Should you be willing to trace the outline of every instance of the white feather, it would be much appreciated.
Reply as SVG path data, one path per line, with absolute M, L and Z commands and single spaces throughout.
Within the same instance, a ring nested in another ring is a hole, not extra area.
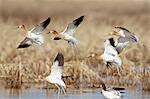
M 67 34 L 64 34 L 64 40 L 65 40 L 74 45 L 78 44 L 78 40 L 74 37 Z
M 28 39 L 29 38 L 35 43 L 39 45 L 42 45 L 44 42 L 44 38 L 42 34 L 38 34 L 32 33 L 29 31 L 27 35 Z
M 45 77 L 47 78 L 45 79 L 51 83 L 57 84 L 61 86 L 64 86 L 65 88 L 65 84 L 63 80 L 62 79 L 62 66 L 58 66 L 58 61 L 55 61 L 52 66 L 51 68 L 51 72 L 49 76 Z
M 115 90 L 105 90 L 107 91 L 103 90 L 102 89 L 102 93 L 106 98 L 111 99 L 118 99 L 122 97 L 120 92 Z
M 118 53 L 116 49 L 114 49 L 116 48 L 111 45 L 110 44 L 108 40 L 107 39 L 104 43 L 104 48 L 105 46 L 104 52 L 102 56 L 102 57 L 104 61 L 104 63 L 110 62 L 117 66 L 121 66 L 122 64 L 122 62 L 119 56 L 118 57 Z

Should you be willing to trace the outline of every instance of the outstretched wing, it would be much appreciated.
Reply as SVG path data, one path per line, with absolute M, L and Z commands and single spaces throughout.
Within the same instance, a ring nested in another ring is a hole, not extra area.
M 76 29 L 80 24 L 83 20 L 84 18 L 84 16 L 82 16 L 78 18 L 73 21 L 72 23 L 68 24 L 68 25 L 64 31 L 61 33 L 66 33 L 72 36 L 74 33 Z
M 49 16 L 46 20 L 41 23 L 31 30 L 31 33 L 39 34 L 42 33 L 43 30 L 47 27 L 50 22 L 51 18 Z
M 132 43 L 140 41 L 139 40 L 139 39 L 136 35 L 125 28 L 121 27 L 114 27 L 117 28 L 123 31 L 125 36 L 126 37 L 120 37 L 118 40 L 118 42 L 122 43 L 130 41 L 128 42 Z
M 30 39 L 26 37 L 20 44 L 17 48 L 26 48 L 32 45 L 32 43 L 31 39 Z
M 51 74 L 50 74 L 53 78 L 60 79 L 62 78 L 62 67 L 64 64 L 64 58 L 62 53 L 58 53 L 51 68 Z
M 116 48 L 116 49 L 119 55 L 123 50 L 123 48 L 124 50 L 127 46 L 129 42 L 124 42 L 126 43 L 118 43 L 115 48 Z
M 133 35 L 129 35 L 125 37 L 119 37 L 118 40 L 119 43 L 123 43 L 127 42 L 134 43 L 139 41 L 137 37 L 138 36 Z

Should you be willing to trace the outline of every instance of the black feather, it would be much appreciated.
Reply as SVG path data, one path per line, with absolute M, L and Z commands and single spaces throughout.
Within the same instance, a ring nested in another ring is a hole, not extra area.
M 63 66 L 64 64 L 64 57 L 62 53 L 58 53 L 54 61 L 58 61 L 59 62 L 59 66 Z
M 30 46 L 31 45 L 25 44 L 21 45 L 20 45 L 16 48 L 26 48 Z
M 117 26 L 114 28 L 119 28 L 128 32 L 131 32 L 125 28 Z
M 125 88 L 124 88 L 123 88 L 116 87 L 112 89 L 116 90 L 125 90 Z
M 62 38 L 56 37 L 55 36 L 54 40 L 60 40 Z
M 115 42 L 113 38 L 110 38 L 109 40 L 111 45 L 114 47 L 115 47 Z
M 49 24 L 51 19 L 49 18 L 47 18 L 42 24 L 43 27 L 46 28 L 48 24 Z
M 85 16 L 82 16 L 73 21 L 75 26 L 77 26 L 83 21 L 84 17 Z

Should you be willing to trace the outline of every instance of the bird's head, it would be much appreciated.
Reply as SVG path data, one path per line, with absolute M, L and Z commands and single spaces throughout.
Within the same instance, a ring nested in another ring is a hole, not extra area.
M 110 33 L 107 35 L 113 35 L 118 36 L 125 37 L 125 35 L 124 31 L 121 27 L 117 27 L 117 25 L 114 30 Z
M 48 32 L 48 34 L 52 34 L 57 35 L 59 33 L 55 30 L 52 30 Z
M 52 31 L 48 32 L 48 34 L 53 34 L 54 36 L 54 40 L 60 40 L 61 38 L 58 32 L 54 30 L 50 30 Z

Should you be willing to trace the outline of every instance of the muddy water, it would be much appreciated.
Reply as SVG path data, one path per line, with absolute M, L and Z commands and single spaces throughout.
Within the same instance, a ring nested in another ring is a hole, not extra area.
M 57 94 L 55 90 L 49 89 L 42 89 L 30 88 L 28 89 L 19 90 L 13 89 L 1 89 L 0 92 L 0 99 L 57 99 Z M 100 93 L 100 89 L 96 89 L 92 90 L 91 89 L 89 90 L 85 90 L 81 92 L 82 91 L 74 90 L 68 90 L 68 95 L 66 96 L 62 95 L 61 94 L 60 99 L 104 99 L 103 95 Z M 123 99 L 150 99 L 150 92 L 144 92 L 143 90 L 143 92 L 137 89 L 138 90 L 133 90 L 127 89 L 122 92 L 126 92 L 122 94 L 124 95 Z

